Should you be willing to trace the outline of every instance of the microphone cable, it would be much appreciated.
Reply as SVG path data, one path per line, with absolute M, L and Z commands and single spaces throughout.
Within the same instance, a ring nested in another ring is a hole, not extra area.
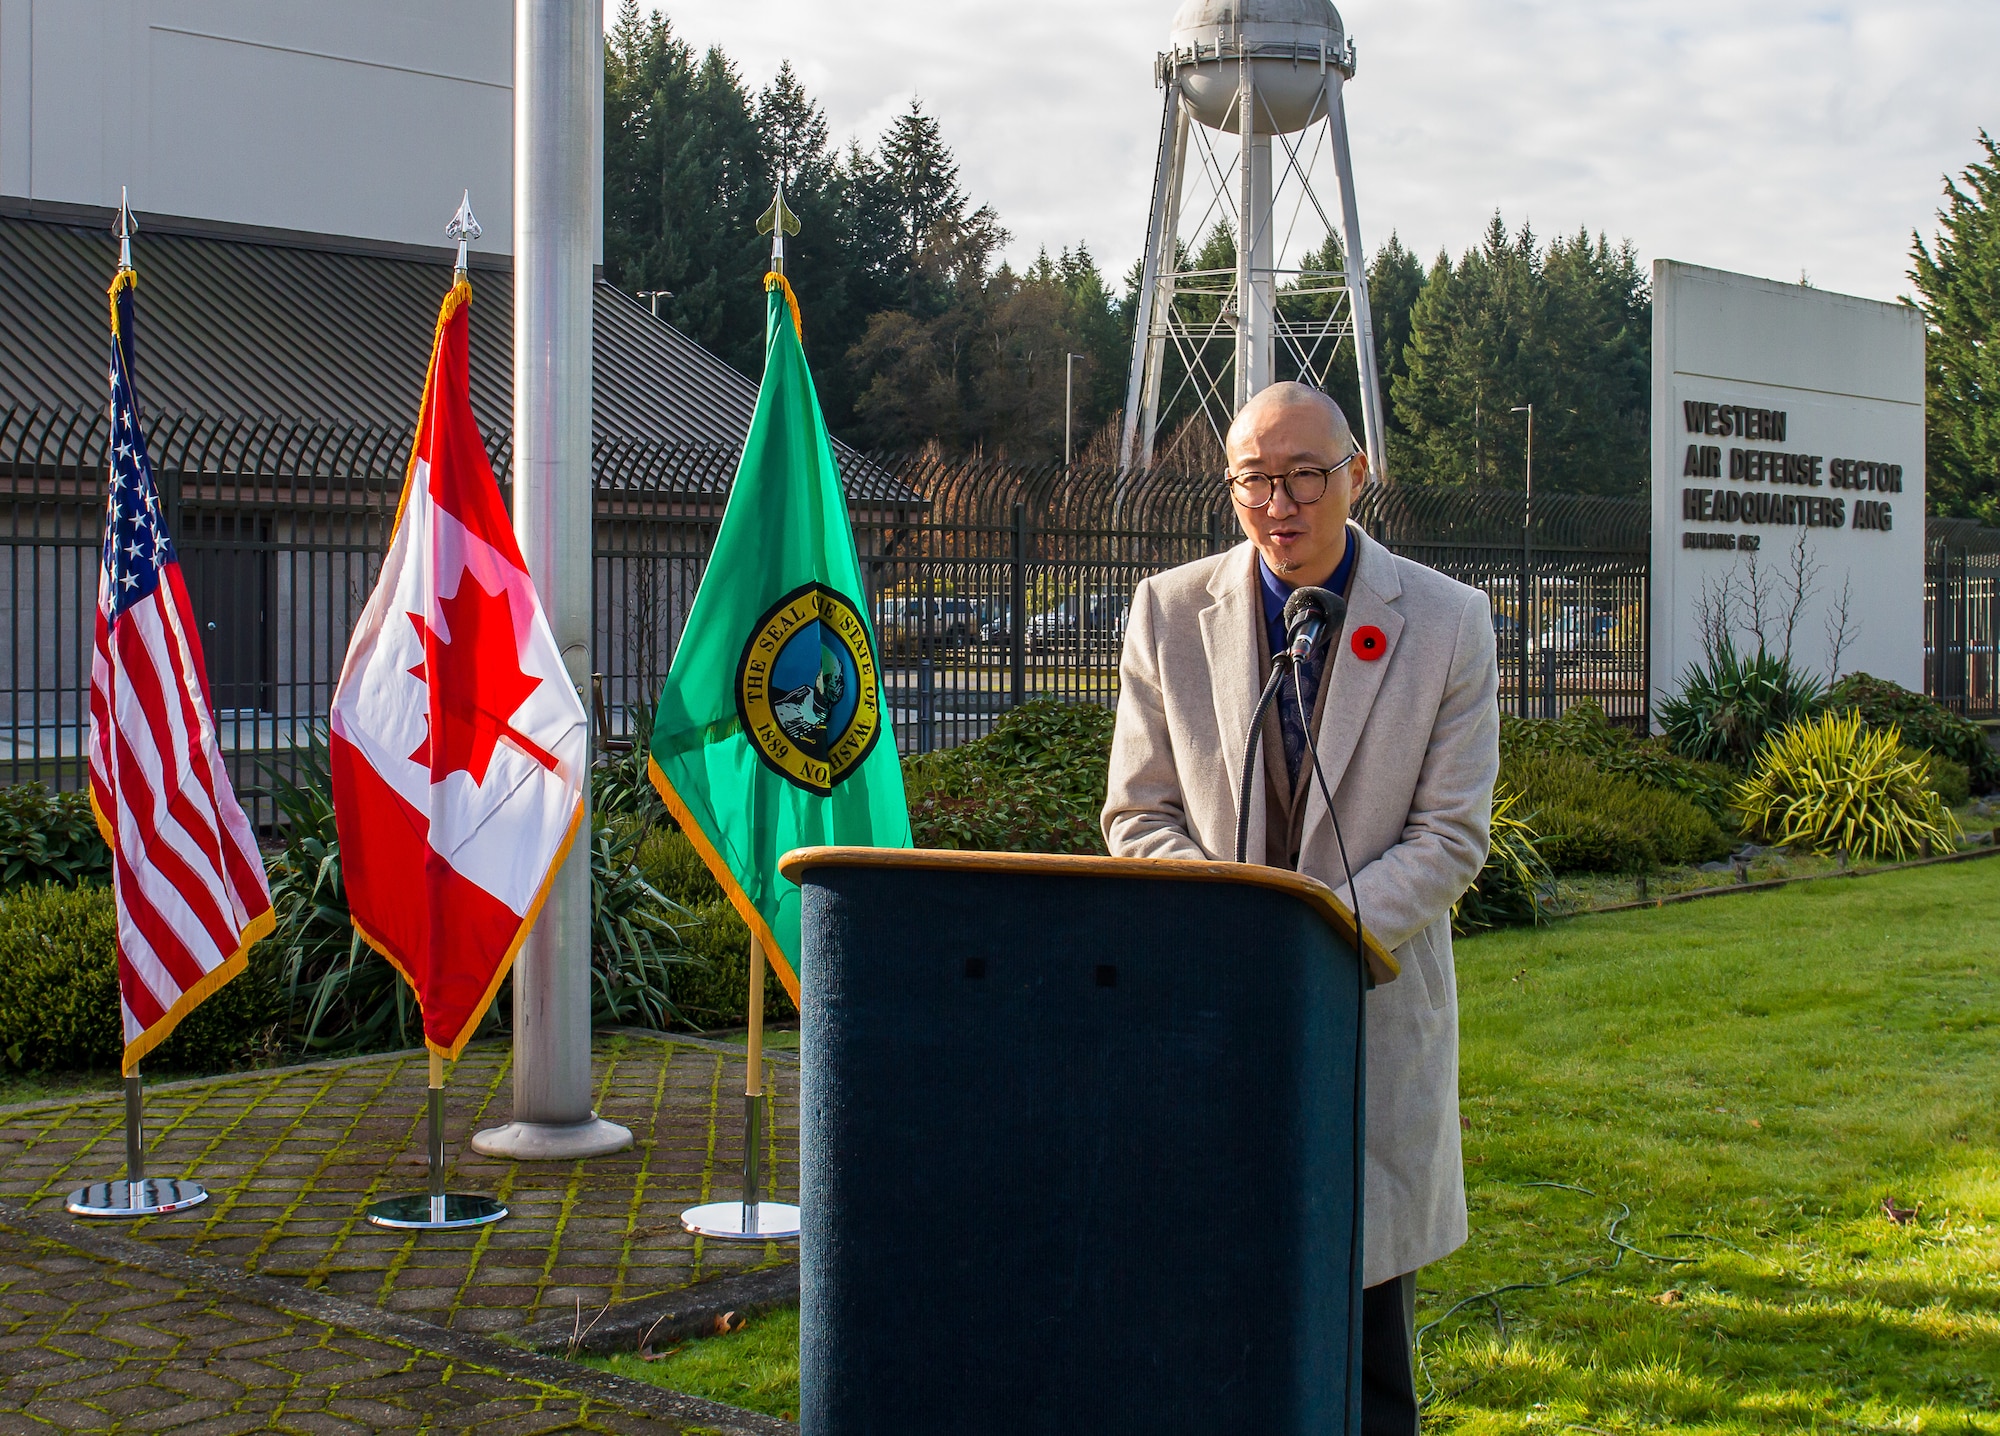
M 1295 699 L 1314 775 L 1329 812 L 1343 869 L 1344 878 L 1351 895 L 1356 934 L 1357 955 L 1362 958 L 1365 972 L 1365 943 L 1360 901 L 1344 844 L 1344 839 L 1332 795 L 1319 762 L 1311 719 L 1304 705 L 1298 667 L 1295 662 L 1292 666 Z M 1324 681 L 1330 680 L 1335 655 L 1330 652 Z M 1247 802 L 1248 776 L 1246 772 L 1245 794 Z M 1239 850 L 1244 844 L 1239 839 Z M 1274 680 L 1280 676 L 1274 672 Z
M 1354 1171 L 1354 1207 L 1359 1216 L 1350 1239 L 1350 1269 L 1358 1286 L 1361 1280 L 1366 1213 L 1365 1080 L 1367 995 L 1373 984 L 1367 957 L 1361 907 L 1334 801 L 1319 762 L 1311 717 L 1304 705 L 1298 662 L 1291 664 L 1295 699 L 1314 775 L 1328 810 L 1354 914 L 1357 975 L 1356 1027 L 1353 1070 L 1353 1132 L 1364 1134 Z M 1329 682 L 1337 654 L 1332 645 L 1338 629 L 1328 636 L 1329 655 L 1322 683 Z M 1415 1380 L 1416 1352 L 1414 1342 L 1412 1353 L 1412 1386 Z M 1351 1361 L 1350 1377 L 1359 1378 Z

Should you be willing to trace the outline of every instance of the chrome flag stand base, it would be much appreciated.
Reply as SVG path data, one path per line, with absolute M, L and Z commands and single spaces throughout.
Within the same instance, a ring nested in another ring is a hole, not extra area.
M 427 1193 L 390 1197 L 370 1204 L 364 1212 L 368 1221 L 376 1226 L 401 1230 L 450 1230 L 481 1226 L 501 1220 L 509 1214 L 506 1205 L 490 1197 L 445 1192 L 444 1180 L 443 1091 L 442 1058 L 434 1051 L 430 1055 L 428 1154 L 429 1184 Z
M 797 1240 L 800 1235 L 800 1209 L 794 1205 L 770 1201 L 748 1204 L 737 1201 L 726 1201 L 697 1206 L 683 1211 L 681 1219 L 685 1229 L 693 1234 L 718 1240 L 759 1242 Z
M 708 1203 L 682 1211 L 683 1228 L 696 1235 L 726 1241 L 754 1242 L 796 1240 L 800 1235 L 800 1208 L 788 1203 L 760 1200 L 763 1092 L 762 1087 L 762 1035 L 765 962 L 761 940 L 753 935 L 750 946 L 749 1023 L 746 1048 L 745 1149 L 741 1200 Z
M 445 1230 L 482 1226 L 507 1217 L 508 1209 L 496 1199 L 477 1195 L 448 1193 L 436 1195 L 407 1195 L 385 1199 L 371 1204 L 366 1211 L 367 1219 L 374 1225 L 392 1229 Z
M 207 1199 L 209 1192 L 200 1183 L 188 1180 L 146 1178 L 144 1173 L 143 1114 L 140 1078 L 136 1072 L 124 1079 L 126 1106 L 127 1179 L 88 1184 L 72 1191 L 66 1199 L 66 1210 L 77 1216 L 108 1218 L 135 1218 L 168 1214 L 194 1207 Z
M 120 1180 L 96 1183 L 77 1188 L 68 1195 L 66 1209 L 74 1215 L 92 1217 L 141 1217 L 168 1214 L 190 1208 L 206 1200 L 209 1194 L 201 1184 L 192 1181 L 144 1178 L 136 1182 Z

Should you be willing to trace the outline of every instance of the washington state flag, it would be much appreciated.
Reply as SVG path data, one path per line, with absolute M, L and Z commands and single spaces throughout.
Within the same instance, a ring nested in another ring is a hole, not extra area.
M 911 846 L 906 799 L 857 557 L 836 462 L 802 350 L 798 305 L 783 275 L 767 274 L 767 359 L 755 411 L 713 550 L 662 692 L 650 748 L 650 775 L 669 809 L 763 947 L 795 1003 L 800 997 L 800 891 L 778 872 L 778 859 L 792 848 L 812 845 Z

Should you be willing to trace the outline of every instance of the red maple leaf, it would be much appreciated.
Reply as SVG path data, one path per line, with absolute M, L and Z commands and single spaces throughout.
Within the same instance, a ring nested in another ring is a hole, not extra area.
M 506 593 L 488 594 L 468 570 L 455 596 L 440 600 L 449 641 L 417 614 L 408 614 L 425 648 L 426 661 L 408 671 L 429 685 L 429 734 L 410 759 L 427 765 L 434 783 L 461 769 L 482 784 L 498 742 L 504 738 L 552 771 L 557 759 L 511 726 L 511 718 L 543 681 L 521 672 L 511 605 Z

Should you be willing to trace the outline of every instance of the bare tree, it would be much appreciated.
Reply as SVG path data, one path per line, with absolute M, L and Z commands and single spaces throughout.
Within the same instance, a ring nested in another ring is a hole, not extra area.
M 1735 626 L 1732 574 L 1726 571 L 1719 579 L 1704 578 L 1700 595 L 1695 603 L 1695 616 L 1705 658 L 1712 667 L 1726 644 L 1732 643 Z
M 1788 553 L 1785 570 L 1777 574 L 1761 566 L 1754 550 L 1716 579 L 1705 579 L 1694 612 L 1703 647 L 1711 661 L 1725 642 L 1733 642 L 1739 633 L 1755 640 L 1759 653 L 1776 651 L 1788 662 L 1792 659 L 1798 627 L 1818 587 L 1823 565 L 1814 558 L 1807 530 L 1801 528 Z M 1846 636 L 1835 652 L 1836 670 L 1840 649 L 1850 645 L 1859 625 L 1848 621 L 1843 612 L 1840 629 Z
M 1788 603 L 1783 616 L 1783 656 L 1789 662 L 1792 656 L 1796 630 L 1802 614 L 1813 593 L 1817 590 L 1817 580 L 1823 566 L 1814 558 L 1808 544 L 1809 529 L 1801 526 L 1789 553 L 1789 572 L 1781 581 L 1781 587 L 1787 591 Z
M 1825 629 L 1830 651 L 1830 684 L 1839 681 L 1844 652 L 1858 639 L 1861 629 L 1860 620 L 1851 617 L 1851 578 L 1845 578 L 1839 598 L 1830 609 L 1825 619 Z

